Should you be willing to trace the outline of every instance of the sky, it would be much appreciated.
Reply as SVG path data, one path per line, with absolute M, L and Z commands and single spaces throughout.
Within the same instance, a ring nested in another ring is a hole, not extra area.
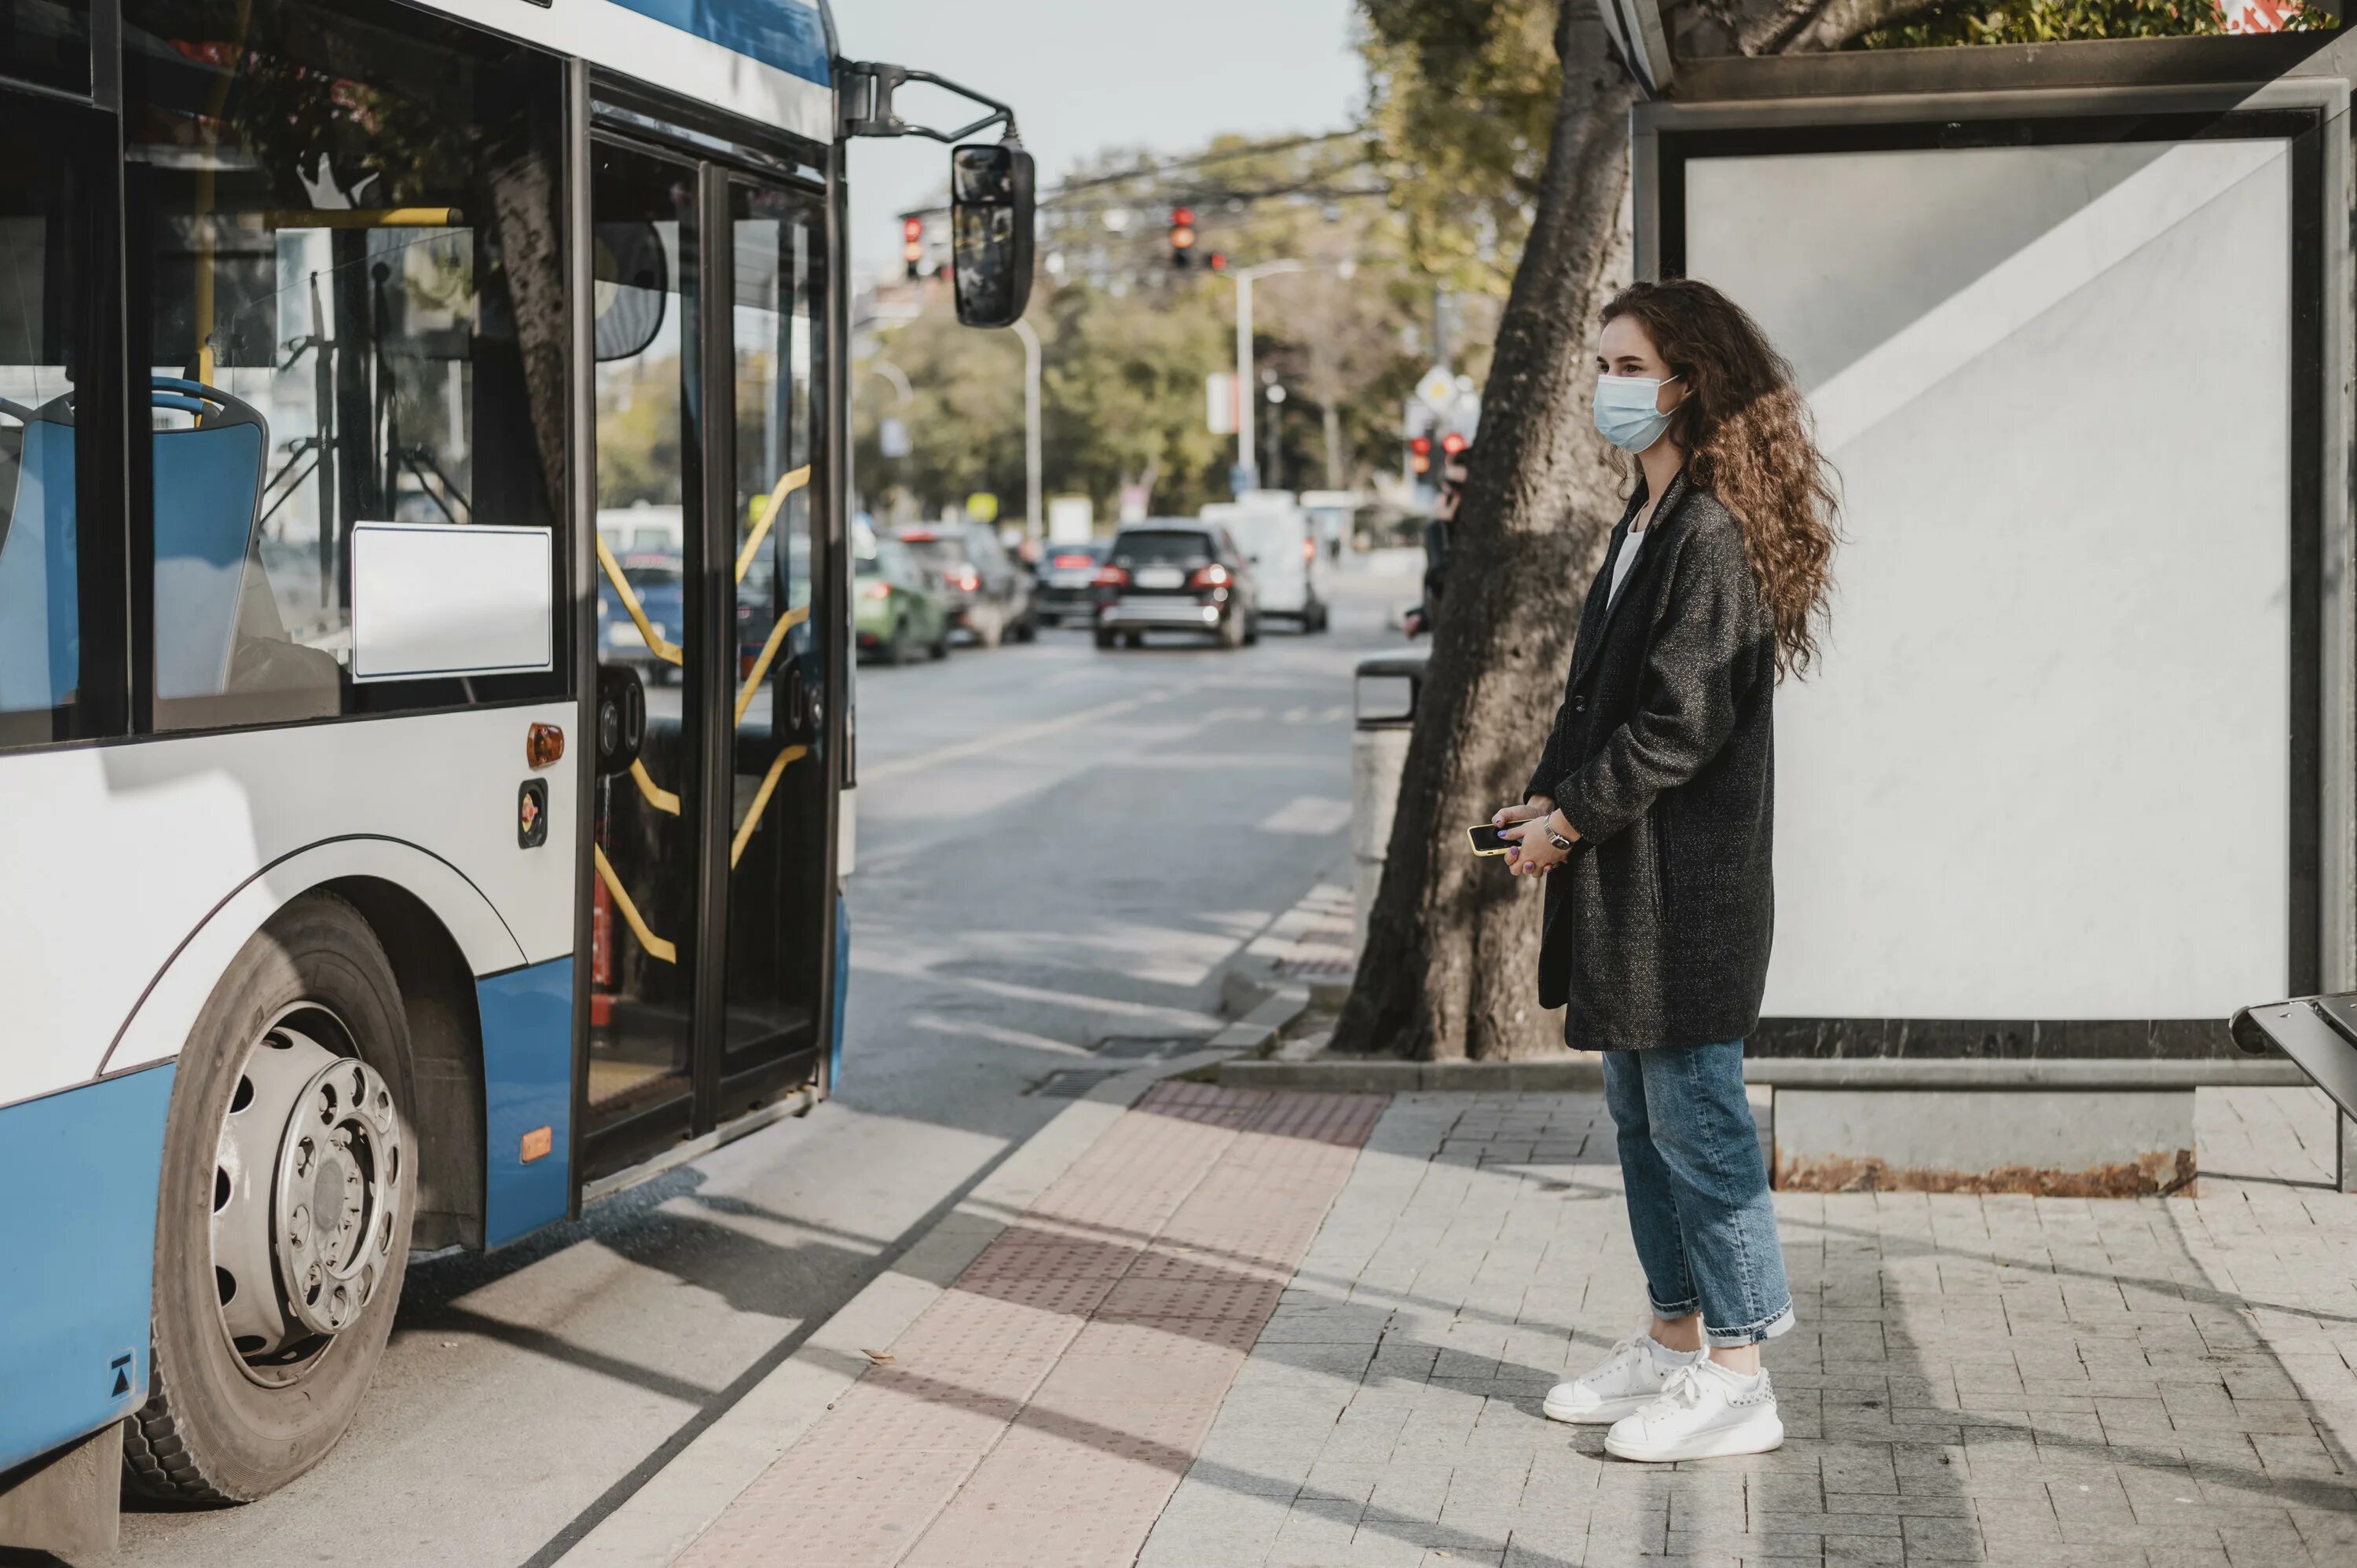
M 1182 153 L 1225 131 L 1261 135 L 1333 130 L 1353 123 L 1364 101 L 1364 74 L 1353 47 L 1354 0 L 833 0 L 840 49 L 845 57 L 931 70 L 1012 105 L 1044 193 L 1077 161 L 1111 146 Z M 946 190 L 947 148 L 926 138 L 855 141 L 850 162 L 854 267 L 885 270 L 899 264 L 899 212 L 941 199 Z M 954 129 L 984 113 L 933 91 L 905 89 L 900 114 Z

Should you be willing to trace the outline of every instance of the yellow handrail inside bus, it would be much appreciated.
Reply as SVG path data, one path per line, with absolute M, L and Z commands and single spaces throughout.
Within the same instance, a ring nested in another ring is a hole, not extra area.
M 680 646 L 665 639 L 656 634 L 640 601 L 604 540 L 597 540 L 597 553 L 601 566 L 650 650 L 659 658 L 675 666 L 683 666 L 683 652 Z
M 760 545 L 780 510 L 787 496 L 807 485 L 811 477 L 811 467 L 807 465 L 781 475 L 768 499 L 766 506 L 757 520 L 737 562 L 735 571 L 736 581 L 741 585 Z
M 407 207 L 384 209 L 279 209 L 237 213 L 230 216 L 236 227 L 251 229 L 312 229 L 454 228 L 465 226 L 464 213 L 457 207 Z
M 682 813 L 682 805 L 679 796 L 662 788 L 653 781 L 641 760 L 634 759 L 629 770 L 646 801 L 652 809 L 675 816 Z
M 769 768 L 731 843 L 730 866 L 735 867 L 758 827 L 767 805 L 786 767 L 807 754 L 807 746 L 797 745 L 782 748 Z
M 654 935 L 619 881 L 602 847 L 593 845 L 595 867 L 611 899 L 647 953 L 657 961 L 674 964 L 678 961 L 675 944 Z
M 770 636 L 743 683 L 735 709 L 735 720 L 740 726 L 751 701 L 765 677 L 785 637 L 791 628 L 808 619 L 811 607 L 805 605 L 792 608 L 778 618 Z

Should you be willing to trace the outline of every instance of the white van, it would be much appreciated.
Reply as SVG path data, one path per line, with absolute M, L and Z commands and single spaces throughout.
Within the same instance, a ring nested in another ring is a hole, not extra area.
M 1321 594 L 1322 563 L 1308 515 L 1282 492 L 1254 492 L 1240 502 L 1213 502 L 1200 509 L 1200 521 L 1224 525 L 1243 553 L 1254 576 L 1260 615 L 1295 619 L 1305 633 L 1327 630 L 1329 610 Z

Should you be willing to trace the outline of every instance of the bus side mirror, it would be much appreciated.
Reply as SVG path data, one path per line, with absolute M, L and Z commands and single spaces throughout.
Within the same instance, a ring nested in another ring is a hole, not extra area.
M 957 317 L 966 326 L 1007 328 L 1024 316 L 1034 278 L 1034 160 L 1018 144 L 1003 142 L 956 146 L 952 155 L 952 274 Z
M 600 665 L 597 673 L 596 732 L 597 772 L 604 777 L 626 772 L 640 757 L 645 728 L 645 703 L 643 688 L 636 670 L 627 665 Z

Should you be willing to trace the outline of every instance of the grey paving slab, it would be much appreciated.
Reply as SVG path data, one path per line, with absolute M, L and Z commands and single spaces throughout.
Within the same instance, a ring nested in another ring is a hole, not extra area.
M 1839 1563 L 2345 1568 L 2357 1547 L 2357 1198 L 2330 1191 L 2330 1109 L 2308 1090 L 2202 1090 L 2199 1191 L 2186 1197 L 2131 1201 L 1911 1194 L 1781 1194 L 1777 1203 L 1801 1324 L 1767 1348 L 1790 1434 L 1778 1454 L 1656 1469 L 1603 1455 L 1600 1431 L 1544 1423 L 1537 1407 L 1549 1383 L 1584 1367 L 1640 1320 L 1643 1295 L 1628 1240 L 1609 1119 L 1593 1093 L 1402 1094 L 1386 1112 L 1237 1383 L 1259 1408 L 1224 1411 L 1139 1561 L 1595 1568 L 1646 1563 Z

